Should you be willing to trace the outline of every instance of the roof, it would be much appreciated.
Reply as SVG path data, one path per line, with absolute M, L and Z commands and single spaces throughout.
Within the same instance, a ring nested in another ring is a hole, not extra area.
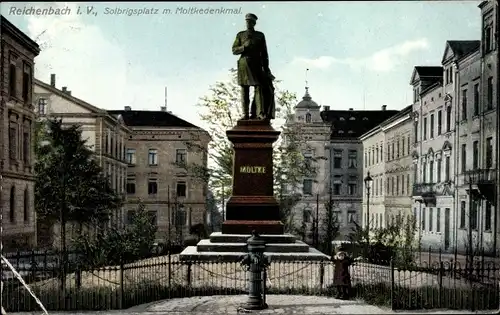
M 62 98 L 77 104 L 90 111 L 95 113 L 106 114 L 106 111 L 88 103 L 82 100 L 62 91 L 51 85 L 40 80 L 35 78 L 34 81 L 35 85 L 37 85 L 41 87 Z
M 381 123 L 375 126 L 361 135 L 360 136 L 360 137 L 364 137 L 378 129 L 382 127 L 386 126 L 400 118 L 413 112 L 413 105 L 408 105 L 408 106 L 399 111 L 396 112 L 398 113 L 394 115 L 381 122 Z
M 378 125 L 385 120 L 399 113 L 399 111 L 395 110 L 329 110 L 327 111 L 322 111 L 321 116 L 324 122 L 331 123 L 331 139 L 346 138 L 358 138 L 365 133 Z
M 420 80 L 429 81 L 442 80 L 443 74 L 443 67 L 441 66 L 415 66 L 411 77 L 410 84 L 410 85 L 414 85 L 414 84 L 417 79 L 417 75 Z
M 305 94 L 300 102 L 294 107 L 297 108 L 305 108 L 307 109 L 318 108 L 320 107 L 317 103 L 312 100 L 312 98 L 309 93 L 308 87 L 306 87 L 305 90 Z
M 15 26 L 2 15 L 0 15 L 1 25 L 0 29 L 2 30 L 2 34 L 8 34 L 14 39 L 21 44 L 30 51 L 37 56 L 40 52 L 39 45 L 28 36 Z
M 157 111 L 135 110 L 108 110 L 107 112 L 112 115 L 121 115 L 124 121 L 127 126 L 136 127 L 178 127 L 193 128 L 202 129 L 199 127 L 194 125 L 189 122 L 182 119 L 168 112 L 164 111 Z
M 458 60 L 480 49 L 481 41 L 479 40 L 450 40 L 446 42 L 446 46 L 445 51 L 443 55 L 442 61 L 444 64 L 445 60 L 446 54 L 448 47 L 452 50 L 454 58 Z

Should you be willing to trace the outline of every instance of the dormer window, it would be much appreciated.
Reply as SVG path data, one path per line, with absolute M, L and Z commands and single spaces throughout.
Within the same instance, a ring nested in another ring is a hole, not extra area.
M 352 121 L 356 120 L 356 118 L 352 116 L 348 119 Z
M 349 130 L 348 132 L 349 134 L 353 134 L 355 132 L 353 130 Z
M 485 27 L 484 32 L 484 45 L 483 50 L 484 48 L 484 53 L 488 53 L 493 50 L 493 30 L 492 25 L 489 25 Z
M 445 85 L 447 85 L 453 83 L 453 69 L 452 67 L 448 67 L 445 71 Z
M 339 120 L 341 121 L 345 121 L 345 118 L 344 117 L 340 117 Z
M 364 121 L 368 121 L 368 118 L 367 117 L 363 117 L 362 121 L 363 120 Z
M 343 130 L 339 130 L 338 133 L 339 134 L 344 134 L 344 131 Z
M 311 114 L 309 113 L 308 112 L 305 116 L 306 123 L 311 123 Z

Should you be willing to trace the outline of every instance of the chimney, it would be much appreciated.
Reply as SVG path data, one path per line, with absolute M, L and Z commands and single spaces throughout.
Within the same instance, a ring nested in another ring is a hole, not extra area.
M 63 87 L 62 88 L 62 92 L 67 93 L 67 87 L 65 86 Z
M 330 106 L 323 106 L 323 110 L 325 111 L 329 111 L 330 110 Z
M 353 111 L 353 108 L 349 108 L 349 111 Z
M 161 106 L 161 110 L 162 112 L 166 112 L 167 107 L 165 106 Z
M 131 110 L 131 106 L 124 106 L 124 110 L 126 111 L 130 111 Z
M 50 85 L 53 87 L 57 86 L 56 85 L 56 74 L 51 74 L 50 81 Z
M 382 105 L 382 111 L 385 111 L 387 107 L 387 105 Z
M 71 91 L 67 90 L 66 93 L 67 94 L 70 96 L 71 96 Z

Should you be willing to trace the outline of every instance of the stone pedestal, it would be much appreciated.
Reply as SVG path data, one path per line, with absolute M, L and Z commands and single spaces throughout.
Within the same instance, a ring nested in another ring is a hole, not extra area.
M 284 234 L 284 225 L 280 222 L 279 205 L 274 196 L 273 177 L 273 143 L 278 139 L 280 132 L 273 129 L 267 121 L 255 120 L 240 120 L 234 128 L 227 131 L 227 136 L 233 145 L 234 153 L 234 161 L 232 194 L 226 205 L 226 220 L 222 225 L 222 234 L 249 234 L 254 230 L 260 234 Z

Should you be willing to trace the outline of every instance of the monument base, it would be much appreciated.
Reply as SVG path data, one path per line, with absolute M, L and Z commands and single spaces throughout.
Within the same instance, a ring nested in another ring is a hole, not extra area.
M 214 261 L 237 262 L 248 252 L 247 245 L 247 241 L 251 234 L 224 234 L 220 232 L 215 232 L 211 234 L 209 239 L 202 240 L 195 246 L 188 246 L 179 256 L 180 261 Z M 297 240 L 295 236 L 288 234 L 275 235 L 265 234 L 260 235 L 266 242 L 266 248 L 264 254 L 270 257 L 271 261 L 322 261 L 329 260 L 330 256 L 324 254 L 301 241 Z
M 260 235 L 266 234 L 271 235 L 278 235 L 284 233 L 284 225 L 279 221 L 268 221 L 246 220 L 225 220 L 222 225 L 222 234 L 251 234 L 254 230 Z

